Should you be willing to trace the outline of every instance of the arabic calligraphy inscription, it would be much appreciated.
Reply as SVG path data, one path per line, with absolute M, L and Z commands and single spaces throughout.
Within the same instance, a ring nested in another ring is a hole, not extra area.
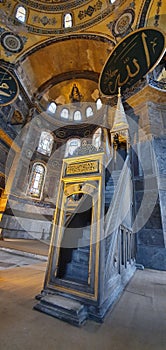
M 76 174 L 91 173 L 98 172 L 98 162 L 96 161 L 89 161 L 87 162 L 71 164 L 68 164 L 67 167 L 66 171 L 66 175 Z
M 3 67 L 0 67 L 0 106 L 4 106 L 10 104 L 17 98 L 18 92 L 18 84 L 16 80 L 12 74 L 7 70 Z
M 107 96 L 114 95 L 118 93 L 118 87 L 122 87 L 122 92 L 127 88 L 129 88 L 133 85 L 150 71 L 154 68 L 158 61 L 162 56 L 164 52 L 165 44 L 165 38 L 162 32 L 158 30 L 151 28 L 141 28 L 131 33 L 117 44 L 106 63 L 101 74 L 100 79 L 100 89 L 103 94 Z

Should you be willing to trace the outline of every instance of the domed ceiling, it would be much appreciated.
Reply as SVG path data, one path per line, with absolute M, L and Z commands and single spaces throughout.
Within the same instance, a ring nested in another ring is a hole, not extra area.
M 64 95 L 64 91 L 60 93 L 60 87 L 67 85 L 70 89 L 75 82 L 79 80 L 79 84 L 81 89 L 81 81 L 84 86 L 82 86 L 83 94 L 85 101 L 86 101 L 98 86 L 99 75 L 107 57 L 112 47 L 113 43 L 106 40 L 101 40 L 104 38 L 91 35 L 74 35 L 69 38 L 67 36 L 60 40 L 51 41 L 51 43 L 47 45 L 41 45 L 40 48 L 35 51 L 30 55 L 23 57 L 22 58 L 21 66 L 18 66 L 18 73 L 21 78 L 23 76 L 25 88 L 29 91 L 31 91 L 31 95 L 39 98 L 47 96 L 47 100 L 55 100 L 60 94 Z M 67 90 L 66 91 L 67 94 L 65 98 L 67 104 L 69 101 Z M 98 54 L 102 51 L 102 55 Z M 39 51 L 40 53 L 40 59 L 39 56 Z
M 65 103 L 69 103 L 69 95 L 74 83 L 77 84 L 85 101 L 93 100 L 93 93 L 98 87 L 98 80 L 104 64 L 115 45 L 125 36 L 132 31 L 137 28 L 148 25 L 165 28 L 166 5 L 164 1 L 139 0 L 139 2 L 135 0 L 64 0 L 41 0 L 37 2 L 34 0 L 9 1 L 3 0 L 1 2 L 0 16 L 1 54 L 1 59 L 15 65 L 17 76 L 29 95 L 30 98 L 34 98 L 38 101 L 46 100 L 50 101 L 55 100 L 62 96 Z M 24 7 L 26 15 L 24 23 L 20 23 L 16 18 L 16 12 L 19 6 Z M 70 27 L 64 27 L 64 16 L 69 13 L 73 21 Z

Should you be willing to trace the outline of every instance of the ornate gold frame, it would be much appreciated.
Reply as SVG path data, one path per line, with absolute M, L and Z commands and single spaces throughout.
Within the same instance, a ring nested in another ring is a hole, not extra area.
M 93 300 L 97 300 L 98 296 L 99 272 L 99 255 L 101 235 L 101 219 L 102 197 L 102 182 L 104 153 L 97 153 L 89 155 L 69 158 L 64 159 L 63 162 L 60 182 L 57 199 L 56 208 L 52 225 L 52 234 L 48 260 L 48 264 L 45 281 L 45 288 L 51 289 L 63 293 L 75 295 L 79 297 Z M 66 200 L 69 195 L 77 192 L 83 193 L 90 194 L 92 197 L 92 218 L 90 238 L 90 250 L 88 270 L 89 270 L 88 285 L 83 285 L 75 283 L 70 283 L 65 280 L 59 280 L 56 276 L 58 265 L 61 243 L 63 235 L 64 211 Z M 71 164 L 83 164 L 89 162 L 94 162 L 98 161 L 98 167 L 96 168 L 96 172 L 81 175 L 80 173 L 71 175 L 66 175 L 66 168 Z

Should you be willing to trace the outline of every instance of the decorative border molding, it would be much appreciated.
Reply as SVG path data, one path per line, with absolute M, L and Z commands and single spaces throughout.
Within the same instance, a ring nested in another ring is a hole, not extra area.
M 156 13 L 154 17 L 155 23 L 154 21 L 154 26 L 158 27 L 157 26 L 159 25 L 160 13 L 160 8 L 162 5 L 162 0 L 159 0 L 157 3 L 157 8 Z
M 31 0 L 21 0 L 20 3 L 21 3 L 36 10 L 46 11 L 48 12 L 52 12 L 68 10 L 73 8 L 78 7 L 85 4 L 89 2 L 89 0 L 74 0 L 76 1 L 63 0 L 63 3 L 57 4 L 57 1 L 52 0 L 52 3 L 50 4 L 46 4 L 46 0 L 44 1 L 41 0 L 38 2 Z
M 98 0 L 94 6 L 89 5 L 87 9 L 85 10 L 80 10 L 78 16 L 79 19 L 81 20 L 85 18 L 87 17 L 85 16 L 87 16 L 91 17 L 95 11 L 101 10 L 102 6 L 103 5 L 101 0 Z
M 145 24 L 146 18 L 146 17 L 148 10 L 149 7 L 151 2 L 153 1 L 151 0 L 146 0 L 144 4 L 143 9 L 141 14 L 139 23 L 138 24 L 138 28 L 139 28 L 143 27 L 146 23 Z
M 42 28 L 37 28 L 31 25 L 27 24 L 26 25 L 26 30 L 30 33 L 32 33 L 42 35 L 50 35 L 71 33 L 85 29 L 96 24 L 98 24 L 102 21 L 107 17 L 115 10 L 116 7 L 113 3 L 112 5 L 108 7 L 97 15 L 92 18 L 89 20 L 81 24 L 78 24 L 70 28 L 62 28 L 64 27 L 50 29 Z M 10 20 L 11 24 L 13 24 L 14 25 L 16 21 L 15 19 L 11 18 Z M 125 1 L 124 0 L 121 2 L 123 3 Z
M 49 17 L 45 15 L 41 17 L 38 15 L 33 15 L 32 18 L 33 23 L 42 24 L 44 27 L 48 25 L 48 24 L 50 25 L 54 25 L 58 22 L 57 21 L 55 17 L 53 18 L 49 18 Z

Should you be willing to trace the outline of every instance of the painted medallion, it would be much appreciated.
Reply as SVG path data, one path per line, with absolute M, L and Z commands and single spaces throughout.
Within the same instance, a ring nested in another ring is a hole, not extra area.
M 0 67 L 0 106 L 4 106 L 10 104 L 17 98 L 19 89 L 18 88 L 18 84 L 14 76 L 8 70 L 3 67 Z
M 138 81 L 142 78 L 158 64 L 164 53 L 165 47 L 165 38 L 164 34 L 160 31 L 153 28 L 141 28 L 131 33 L 119 42 L 115 47 L 108 59 L 101 73 L 99 85 L 101 93 L 107 96 L 114 95 L 118 93 L 118 88 L 121 87 L 122 92 L 134 85 Z

